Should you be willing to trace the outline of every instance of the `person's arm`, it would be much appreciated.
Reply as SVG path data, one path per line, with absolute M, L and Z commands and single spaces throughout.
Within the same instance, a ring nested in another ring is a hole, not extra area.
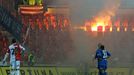
M 107 59 L 111 57 L 111 55 L 107 50 Z
M 99 59 L 97 60 L 100 61 L 102 60 L 102 54 L 100 50 L 97 50 L 96 53 L 95 59 Z
M 9 53 L 6 53 L 3 60 L 2 59 L 2 64 L 5 64 L 5 62 L 7 58 L 9 55 Z
M 25 50 L 25 48 L 24 47 L 20 45 L 20 47 L 24 52 Z
M 8 49 L 7 50 L 3 60 L 2 61 L 3 65 L 4 64 L 6 60 L 9 55 L 10 51 L 10 48 Z
M 21 47 L 21 53 L 23 57 L 24 55 L 25 48 L 23 46 L 19 45 L 20 49 Z

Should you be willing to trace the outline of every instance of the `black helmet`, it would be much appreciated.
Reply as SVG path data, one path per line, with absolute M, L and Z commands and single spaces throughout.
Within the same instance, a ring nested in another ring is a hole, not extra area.
M 12 43 L 16 43 L 16 39 L 14 37 L 12 40 Z
M 100 48 L 102 50 L 106 49 L 105 48 L 104 45 L 101 45 Z

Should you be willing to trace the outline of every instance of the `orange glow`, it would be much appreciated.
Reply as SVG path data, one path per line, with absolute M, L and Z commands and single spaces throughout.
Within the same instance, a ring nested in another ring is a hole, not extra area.
M 110 31 L 110 26 L 108 25 L 109 26 L 105 26 L 105 31 Z
M 69 24 L 69 21 L 66 17 L 66 19 L 64 19 L 64 25 L 66 28 Z
M 49 28 L 49 24 L 47 19 L 43 19 L 44 23 L 45 26 L 48 31 Z
M 97 31 L 97 27 L 96 26 L 92 26 L 91 29 L 91 31 Z
M 76 31 L 77 29 L 80 30 L 87 31 L 87 28 L 85 26 L 82 26 L 78 27 L 73 27 Z
M 103 25 L 103 31 L 102 29 L 103 33 L 105 31 L 105 27 Z
M 120 20 L 118 18 L 114 23 L 114 24 L 116 27 L 120 27 Z
M 29 19 L 29 23 L 32 29 L 34 30 L 35 28 L 34 23 L 32 19 Z
M 132 20 L 127 18 L 127 17 L 120 18 L 120 17 L 113 18 L 113 20 L 108 16 L 103 16 L 105 17 L 98 16 L 100 17 L 94 17 L 91 19 L 85 22 L 85 26 L 87 27 L 91 27 L 90 28 L 91 31 L 100 32 L 108 32 L 106 31 L 112 32 L 113 30 L 113 29 L 118 32 L 122 31 L 126 31 L 124 32 L 128 31 L 128 26 L 132 26 L 131 29 L 131 31 L 134 31 L 134 22 L 133 18 Z M 86 29 L 89 30 L 89 28 Z
M 118 26 L 117 29 L 118 33 L 120 30 L 120 28 Z
M 56 28 L 56 19 L 54 15 L 51 15 L 50 17 L 51 23 L 54 29 Z
M 111 26 L 110 28 L 110 32 L 112 32 L 113 28 Z
M 88 28 L 84 27 L 84 31 L 87 31 L 87 29 Z
M 127 27 L 126 28 L 125 26 L 124 31 L 127 31 Z
M 132 31 L 134 31 L 134 28 L 132 28 Z
M 102 32 L 103 30 L 103 26 L 97 26 L 97 30 L 98 32 Z
M 87 31 L 87 28 L 86 27 L 82 27 L 82 25 L 79 29 L 86 31 Z
M 123 26 L 126 28 L 128 25 L 128 21 L 125 19 L 123 22 Z
M 47 9 L 47 13 L 55 14 L 59 13 L 57 14 L 64 14 L 69 15 L 69 11 L 70 12 L 68 7 L 59 7 L 61 8 L 57 7 L 48 7 Z
M 43 7 L 44 6 L 20 6 L 19 10 L 20 8 L 20 13 L 23 14 L 30 14 L 28 15 L 33 14 L 39 14 L 44 12 Z
M 104 32 L 106 31 L 106 28 L 105 27 L 109 26 L 109 29 L 112 25 L 112 24 L 110 16 L 102 16 L 104 17 L 100 16 L 98 17 L 94 17 L 93 20 L 90 21 L 85 23 L 85 25 L 90 25 L 91 27 L 91 31 L 98 31 L 98 29 L 99 26 L 103 27 L 102 28 L 102 30 L 99 30 L 99 31 Z M 112 31 L 112 30 L 111 29 L 111 31 Z
M 40 30 L 42 29 L 42 25 L 39 19 L 36 19 L 36 21 Z
M 31 9 L 35 10 L 38 10 L 43 9 L 43 6 L 20 6 L 20 9 L 29 10 L 33 10 Z
M 22 14 L 36 14 L 43 13 L 43 11 L 33 12 L 35 11 L 21 11 Z

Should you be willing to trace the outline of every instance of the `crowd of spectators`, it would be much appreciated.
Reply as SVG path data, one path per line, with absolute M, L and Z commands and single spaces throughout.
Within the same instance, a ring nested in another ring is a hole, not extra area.
M 9 41 L 6 35 L 3 35 L 2 31 L 0 30 L 0 59 L 2 59 L 8 48 L 8 45 L 9 45 Z M 1 28 L 0 28 L 1 29 Z
M 24 30 L 25 31 L 26 31 L 27 28 L 30 23 L 31 29 L 30 28 L 29 33 L 25 43 L 28 47 L 27 53 L 24 56 L 25 59 L 22 61 L 24 62 L 28 60 L 28 56 L 32 51 L 34 58 L 35 56 L 35 63 L 40 64 L 52 64 L 66 63 L 67 60 L 69 60 L 72 53 L 70 53 L 74 50 L 73 46 L 73 42 L 70 35 L 70 27 L 69 18 L 66 16 L 62 14 L 61 15 L 59 14 L 53 15 L 47 14 L 42 18 L 36 17 L 35 16 L 33 21 L 33 18 L 27 19 L 23 18 L 23 17 L 21 18 L 24 25 L 27 25 Z M 18 15 L 17 12 L 19 12 L 15 9 L 17 8 L 15 2 L 11 0 L 0 0 L 0 6 L 4 7 L 7 10 L 15 17 L 18 18 L 17 15 Z M 10 43 L 10 37 L 5 35 L 4 33 L 4 35 L 0 33 L 0 59 L 2 59 Z M 27 24 L 24 24 L 23 19 L 27 21 L 29 22 Z M 25 34 L 26 32 L 23 33 L 22 36 L 24 35 L 24 39 L 25 38 Z M 34 26 L 34 29 L 31 28 Z M 31 20 L 32 22 L 31 24 L 30 22 Z M 34 19 L 37 18 L 36 20 Z M 1 32 L 1 28 L 0 30 Z
M 73 43 L 72 38 L 71 40 L 70 28 L 70 24 L 66 22 L 67 18 L 66 18 L 63 16 L 61 21 L 58 20 L 60 19 L 55 19 L 55 26 L 53 25 L 54 23 L 52 23 L 51 18 L 47 19 L 49 23 L 48 28 L 49 29 L 45 28 L 41 30 L 38 28 L 32 29 L 31 27 L 31 30 L 29 32 L 29 36 L 27 40 L 27 43 L 31 51 L 34 51 L 35 61 L 37 63 L 39 63 L 44 64 L 42 63 L 49 64 L 55 64 L 66 63 L 68 59 L 69 60 L 71 55 L 70 55 L 73 50 L 74 50 Z M 57 15 L 53 17 L 59 17 L 59 15 L 57 16 Z M 46 26 L 45 23 L 44 26 Z M 61 19 L 61 14 L 60 17 Z
M 38 27 L 34 29 L 31 28 L 29 31 L 29 33 L 25 44 L 29 47 L 28 48 L 27 53 L 23 56 L 24 60 L 21 60 L 26 63 L 29 63 L 25 61 L 29 60 L 28 59 L 29 53 L 30 55 L 32 51 L 33 56 L 35 57 L 34 60 L 35 62 L 33 63 L 40 64 L 59 64 L 64 62 L 65 64 L 67 60 L 69 60 L 71 55 L 70 55 L 73 50 L 73 42 L 71 38 L 70 29 L 70 24 L 66 22 L 67 18 L 63 17 L 59 22 L 57 18 L 55 22 L 56 26 L 56 27 L 53 26 L 51 22 L 52 22 L 49 18 L 50 22 L 48 26 L 48 29 L 46 28 L 40 30 L 39 27 Z M 2 59 L 10 43 L 9 37 L 3 36 L 1 33 L 0 36 L 1 34 L 0 39 L 0 55 L 1 59 Z M 25 38 L 25 34 L 24 32 L 24 36 Z

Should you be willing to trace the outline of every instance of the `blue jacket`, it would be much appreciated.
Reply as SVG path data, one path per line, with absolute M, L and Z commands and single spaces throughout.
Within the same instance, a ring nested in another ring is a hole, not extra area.
M 96 51 L 95 59 L 99 60 L 98 61 L 98 67 L 103 67 L 107 68 L 107 58 L 111 56 L 111 55 L 107 50 L 103 50 L 99 49 Z

